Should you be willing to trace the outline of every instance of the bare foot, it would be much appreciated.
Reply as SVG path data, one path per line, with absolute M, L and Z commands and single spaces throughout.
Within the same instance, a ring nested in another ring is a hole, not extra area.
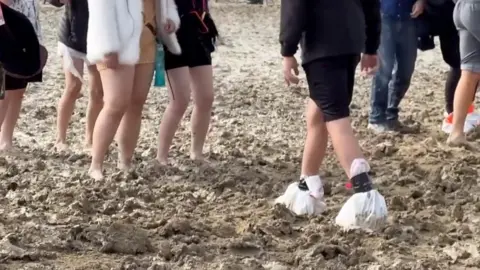
M 55 149 L 59 152 L 63 152 L 68 150 L 69 148 L 69 147 L 66 143 L 62 142 L 57 142 L 55 145 Z
M 168 158 L 164 157 L 161 157 L 157 156 L 156 159 L 156 163 L 161 166 L 164 166 L 168 165 Z
M 101 168 L 96 168 L 90 167 L 89 172 L 88 172 L 91 178 L 92 178 L 96 181 L 100 181 L 103 180 L 104 176 Z
M 191 152 L 190 157 L 192 160 L 201 162 L 205 160 L 203 155 L 202 153 L 198 154 L 198 153 Z
M 85 152 L 86 151 L 91 151 L 92 145 L 91 141 L 87 141 L 89 140 L 85 141 L 83 147 Z
M 127 172 L 131 170 L 132 166 L 131 162 L 118 162 L 117 167 L 118 169 L 122 171 Z
M 191 160 L 197 165 L 210 165 L 210 162 L 207 160 L 205 158 L 203 154 L 196 154 L 192 152 L 190 156 Z
M 9 143 L 0 143 L 0 151 L 5 152 L 11 151 L 13 147 L 13 145 L 10 141 Z
M 467 140 L 464 134 L 459 136 L 450 134 L 450 135 L 447 140 L 447 145 L 453 147 L 463 147 L 470 150 L 473 150 L 474 148 Z

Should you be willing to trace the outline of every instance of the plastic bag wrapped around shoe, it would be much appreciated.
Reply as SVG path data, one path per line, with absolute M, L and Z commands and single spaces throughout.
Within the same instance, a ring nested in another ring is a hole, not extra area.
M 384 197 L 376 190 L 373 189 L 371 181 L 368 175 L 370 168 L 365 159 L 355 159 L 351 166 L 351 182 L 356 194 L 349 198 L 340 211 L 335 220 L 336 224 L 346 230 L 355 229 L 362 229 L 370 231 L 373 231 L 383 227 L 386 222 L 388 213 Z
M 290 184 L 284 194 L 276 199 L 275 202 L 277 204 L 284 204 L 286 207 L 297 215 L 318 215 L 322 213 L 326 209 L 326 205 L 323 199 L 324 195 L 323 186 L 321 180 L 319 176 L 310 176 L 303 179 L 299 182 L 295 182 Z

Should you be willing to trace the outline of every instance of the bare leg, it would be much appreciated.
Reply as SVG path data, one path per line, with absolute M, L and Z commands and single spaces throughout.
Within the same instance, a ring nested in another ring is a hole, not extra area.
M 181 67 L 183 68 L 172 69 L 167 72 L 169 80 L 168 86 L 170 98 L 170 101 L 164 113 L 160 124 L 159 131 L 157 156 L 156 159 L 161 164 L 167 164 L 168 153 L 176 131 L 181 120 L 188 106 L 190 99 L 190 73 L 188 67 Z
M 91 148 L 93 132 L 95 123 L 100 112 L 103 106 L 103 89 L 100 74 L 97 69 L 96 65 L 88 66 L 89 82 L 89 97 L 88 106 L 86 114 L 86 123 L 85 146 L 87 149 Z
M 453 145 L 467 145 L 467 143 L 463 129 L 469 106 L 471 105 L 472 97 L 475 93 L 476 87 L 480 79 L 480 75 L 469 71 L 463 70 L 455 92 L 454 98 L 453 125 L 452 131 L 447 141 L 448 144 Z
M 191 120 L 192 136 L 191 151 L 190 155 L 193 160 L 203 160 L 203 148 L 209 128 L 211 118 L 211 114 L 214 97 L 213 81 L 212 66 L 208 65 L 209 66 L 203 66 L 191 68 L 190 71 L 192 82 L 192 89 L 194 105 Z
M 21 106 L 25 89 L 14 90 L 6 91 L 5 99 L 8 100 L 8 107 L 3 124 L 2 125 L 0 135 L 0 150 L 8 150 L 12 148 L 13 144 L 13 132 L 20 114 Z
M 349 117 L 344 118 L 332 121 L 326 123 L 326 126 L 330 135 L 337 157 L 340 162 L 342 167 L 346 173 L 349 178 L 351 178 L 350 171 L 351 165 L 355 159 L 360 158 L 364 158 L 362 151 L 352 129 L 350 119 Z
M 131 96 L 135 70 L 134 66 L 120 66 L 116 69 L 109 69 L 101 70 L 100 72 L 104 93 L 104 106 L 100 112 L 94 127 L 92 145 L 92 160 L 89 172 L 90 176 L 96 180 L 103 180 L 103 163 L 109 147 L 112 142 L 122 118 L 128 106 Z
M 65 89 L 61 98 L 60 98 L 57 110 L 57 129 L 56 148 L 59 150 L 66 150 L 68 147 L 66 138 L 68 126 L 74 111 L 76 101 L 80 93 L 82 86 L 82 81 L 78 78 L 68 70 L 64 68 L 65 76 Z M 73 64 L 76 70 L 78 70 L 80 74 L 83 74 L 83 67 L 84 61 L 80 59 L 73 58 Z
M 302 176 L 312 176 L 317 175 L 325 155 L 328 142 L 328 132 L 323 118 L 323 114 L 314 101 L 310 99 L 308 101 L 306 113 L 307 123 L 307 135 L 304 147 L 302 162 Z
M 3 124 L 4 120 L 5 120 L 9 105 L 9 100 L 7 98 L 6 93 L 5 96 L 3 100 L 0 100 L 0 133 L 1 131 L 1 127 Z
M 135 75 L 132 96 L 127 111 L 123 117 L 116 136 L 117 141 L 119 145 L 120 154 L 119 157 L 119 168 L 123 170 L 128 170 L 131 166 L 132 159 L 138 140 L 141 127 L 142 114 L 143 108 L 149 92 L 153 76 L 154 68 L 154 64 L 140 64 L 135 66 Z

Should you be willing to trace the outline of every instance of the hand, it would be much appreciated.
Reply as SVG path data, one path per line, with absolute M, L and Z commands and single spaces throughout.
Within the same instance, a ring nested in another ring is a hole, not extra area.
M 299 73 L 298 64 L 296 58 L 292 56 L 293 57 L 284 57 L 283 60 L 283 72 L 285 81 L 288 86 L 292 84 L 297 84 L 299 83 L 299 79 L 298 77 Z
M 360 62 L 361 69 L 361 73 L 364 75 L 373 75 L 376 71 L 378 67 L 378 60 L 376 55 L 363 54 L 361 58 L 361 64 Z
M 106 55 L 105 56 L 103 62 L 106 66 L 106 67 L 110 69 L 114 69 L 118 67 L 119 64 L 118 59 L 118 54 L 116 53 L 110 53 Z
M 175 24 L 171 19 L 167 19 L 165 26 L 164 24 L 164 29 L 166 33 L 170 34 L 175 32 L 176 30 Z
M 424 11 L 425 5 L 424 0 L 417 0 L 414 4 L 412 8 L 412 10 L 411 14 L 410 14 L 412 18 L 416 18 L 421 15 Z

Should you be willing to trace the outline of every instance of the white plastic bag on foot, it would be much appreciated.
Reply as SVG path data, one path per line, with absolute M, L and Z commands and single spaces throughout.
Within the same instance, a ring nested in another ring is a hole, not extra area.
M 323 186 L 320 178 L 317 174 L 317 176 L 310 176 L 305 178 L 304 180 L 309 190 L 303 190 L 299 188 L 299 182 L 295 182 L 290 184 L 284 194 L 276 199 L 275 202 L 277 204 L 283 204 L 289 209 L 297 215 L 318 215 L 322 213 L 326 209 L 326 205 L 324 201 L 324 197 Z
M 335 220 L 336 224 L 346 230 L 355 229 L 361 229 L 373 231 L 383 227 L 386 222 L 388 213 L 384 197 L 376 190 L 372 189 L 371 191 L 358 193 L 349 198 L 340 211 Z M 352 162 L 350 174 L 352 178 L 360 174 L 369 172 L 370 168 L 366 160 L 362 159 L 356 159 Z

